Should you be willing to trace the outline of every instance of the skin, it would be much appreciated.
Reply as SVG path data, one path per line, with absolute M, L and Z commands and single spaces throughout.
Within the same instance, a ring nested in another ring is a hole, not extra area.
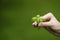
M 43 18 L 47 21 L 43 22 L 44 21 L 40 22 L 39 22 L 38 26 L 42 27 L 49 31 L 51 33 L 57 36 L 60 36 L 60 23 L 55 17 L 52 13 L 48 13 L 45 15 L 41 17 Z M 31 24 L 35 27 L 37 26 L 37 22 L 36 21 Z

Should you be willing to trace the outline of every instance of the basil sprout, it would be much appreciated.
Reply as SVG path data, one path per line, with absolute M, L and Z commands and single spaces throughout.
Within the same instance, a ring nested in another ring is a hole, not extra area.
M 43 21 L 45 21 L 45 19 L 39 15 L 37 15 L 31 19 L 33 20 L 31 21 L 35 22 L 36 20 L 37 23 L 38 24 Z M 37 28 L 40 29 L 40 27 Z M 37 25 L 37 26 L 38 26 L 39 25 Z

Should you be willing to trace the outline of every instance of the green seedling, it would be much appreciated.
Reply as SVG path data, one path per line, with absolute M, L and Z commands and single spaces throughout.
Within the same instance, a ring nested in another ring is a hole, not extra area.
M 39 15 L 37 15 L 31 19 L 33 20 L 31 21 L 35 22 L 36 20 L 38 29 L 40 29 L 40 27 L 38 25 L 39 23 L 45 21 L 45 19 Z

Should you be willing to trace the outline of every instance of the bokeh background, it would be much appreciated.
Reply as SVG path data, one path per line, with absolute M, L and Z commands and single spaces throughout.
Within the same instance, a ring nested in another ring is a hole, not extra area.
M 0 40 L 60 40 L 60 37 L 57 37 L 53 35 L 43 28 L 42 28 L 38 31 L 37 29 L 33 28 L 31 24 L 32 24 L 31 18 L 37 15 L 37 14 L 42 15 L 44 15 L 49 12 L 52 12 L 59 21 L 60 21 L 60 0 L 2 0 L 1 3 L 1 11 L 0 15 L 1 13 L 0 18 L 0 25 L 1 23 L 0 28 Z

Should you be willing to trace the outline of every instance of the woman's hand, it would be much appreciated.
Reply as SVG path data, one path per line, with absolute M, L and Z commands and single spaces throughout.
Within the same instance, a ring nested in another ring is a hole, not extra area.
M 42 26 L 47 29 L 47 27 L 49 31 L 49 29 L 53 29 L 50 31 L 54 30 L 58 32 L 59 34 L 60 30 L 60 23 L 55 17 L 52 13 L 49 13 L 43 16 L 42 17 L 47 21 L 43 22 L 40 22 L 38 25 L 39 26 L 41 26 L 42 28 Z M 37 25 L 38 24 L 35 22 L 31 24 L 36 27 Z

